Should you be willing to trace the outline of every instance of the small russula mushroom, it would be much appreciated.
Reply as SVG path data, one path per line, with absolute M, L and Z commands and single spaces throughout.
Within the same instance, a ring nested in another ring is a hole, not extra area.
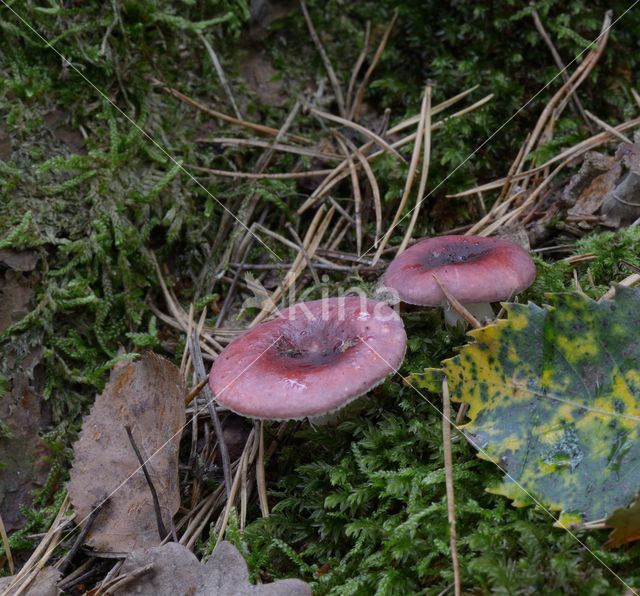
M 258 325 L 237 338 L 224 349 L 213 364 L 209 377 L 209 383 L 216 400 L 231 411 L 250 418 L 270 420 L 282 420 L 320 417 L 338 410 L 379 384 L 399 367 L 403 360 L 406 348 L 406 335 L 402 321 L 398 314 L 388 305 L 361 297 L 339 297 L 300 303 L 280 312 L 277 318 Z
M 490 303 L 507 299 L 529 287 L 534 281 L 536 274 L 535 265 L 527 252 L 517 244 L 503 239 L 474 236 L 460 236 L 450 235 L 421 240 L 394 259 L 383 276 L 383 285 L 394 289 L 405 303 L 426 306 L 443 306 L 447 323 L 454 324 L 461 319 L 451 310 L 438 281 L 471 313 L 480 319 L 492 319 L 494 314 Z

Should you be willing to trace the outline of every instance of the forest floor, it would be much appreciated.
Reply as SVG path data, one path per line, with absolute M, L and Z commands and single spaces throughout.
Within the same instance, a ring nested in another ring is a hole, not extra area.
M 345 293 L 356 286 L 373 296 L 378 279 L 398 251 L 423 237 L 450 233 L 505 237 L 531 251 L 539 276 L 518 302 L 547 305 L 550 293 L 577 292 L 595 302 L 619 282 L 634 285 L 640 265 L 640 213 L 625 185 L 640 167 L 640 150 L 634 136 L 640 126 L 638 85 L 640 13 L 625 3 L 542 0 L 536 7 L 409 0 L 359 3 L 217 0 L 213 2 L 153 0 L 47 4 L 0 1 L 0 396 L 0 575 L 32 574 L 39 562 L 65 571 L 54 579 L 69 593 L 112 587 L 119 563 L 83 547 L 65 561 L 78 535 L 66 494 L 83 419 L 120 367 L 150 350 L 176 364 L 187 390 L 198 386 L 197 351 L 189 339 L 195 331 L 206 368 L 236 335 L 270 316 L 273 307 Z M 458 556 L 463 592 L 615 594 L 640 589 L 637 545 L 604 549 L 608 534 L 601 524 L 557 528 L 544 506 L 515 507 L 504 496 L 486 491 L 502 478 L 501 468 L 477 457 L 474 449 L 454 428 L 451 465 L 445 467 L 441 395 L 429 390 L 416 391 L 405 379 L 441 364 L 470 340 L 462 327 L 445 327 L 440 311 L 409 308 L 402 313 L 409 341 L 401 371 L 345 410 L 329 427 L 296 422 L 257 425 L 222 410 L 222 424 L 239 489 L 228 499 L 216 436 L 203 393 L 190 402 L 179 451 L 177 538 L 199 557 L 210 555 L 222 534 L 242 552 L 254 583 L 298 576 L 317 593 L 357 594 L 455 593 L 446 480 L 454 480 Z

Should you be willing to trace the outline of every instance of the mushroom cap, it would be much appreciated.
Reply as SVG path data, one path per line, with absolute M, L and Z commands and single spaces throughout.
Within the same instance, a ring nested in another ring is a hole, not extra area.
M 485 303 L 503 300 L 529 287 L 535 279 L 536 268 L 529 254 L 519 245 L 503 239 L 474 236 L 460 236 L 450 235 L 421 240 L 394 259 L 383 276 L 383 284 L 397 291 L 401 300 L 409 304 L 429 306 L 437 306 L 446 299 L 435 278 L 434 273 L 445 287 L 462 303 Z
M 406 347 L 406 335 L 402 321 L 398 314 L 386 304 L 356 296 L 350 296 L 300 303 L 280 312 L 277 318 L 258 325 L 237 338 L 224 349 L 213 364 L 209 377 L 210 387 L 217 401 L 235 413 L 252 418 L 276 420 L 298 419 L 326 414 L 344 406 L 380 383 L 397 369 L 403 361 Z

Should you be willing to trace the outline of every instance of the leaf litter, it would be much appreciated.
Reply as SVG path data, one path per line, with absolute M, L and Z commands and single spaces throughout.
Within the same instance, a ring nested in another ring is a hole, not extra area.
M 177 367 L 166 360 L 152 353 L 145 353 L 138 362 L 118 365 L 112 372 L 110 380 L 102 394 L 98 396 L 90 413 L 84 420 L 82 432 L 74 447 L 74 459 L 68 491 L 79 522 L 84 522 L 96 507 L 101 507 L 86 537 L 87 544 L 98 551 L 127 553 L 139 548 L 159 545 L 162 539 L 159 535 L 156 514 L 149 487 L 126 432 L 128 426 L 144 458 L 159 500 L 162 520 L 167 528 L 172 527 L 172 519 L 179 507 L 178 465 L 179 445 L 185 420 L 184 399 L 186 392 Z
M 122 577 L 152 565 L 150 569 L 136 577 L 122 589 L 113 591 L 115 595 L 124 596 L 130 594 L 153 594 L 157 596 L 173 596 L 177 594 L 189 594 L 193 596 L 248 596 L 252 595 L 277 596 L 311 596 L 311 590 L 305 582 L 297 579 L 286 579 L 263 585 L 250 585 L 247 565 L 239 551 L 229 542 L 223 541 L 215 549 L 205 564 L 201 563 L 189 549 L 177 543 L 170 543 L 157 547 L 135 551 L 126 558 L 120 571 Z

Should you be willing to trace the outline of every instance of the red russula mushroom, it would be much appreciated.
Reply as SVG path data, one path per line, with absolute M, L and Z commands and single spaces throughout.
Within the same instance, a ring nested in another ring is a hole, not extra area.
M 507 299 L 529 287 L 534 281 L 536 274 L 535 265 L 527 252 L 517 244 L 503 239 L 474 236 L 457 236 L 451 235 L 425 239 L 420 241 L 394 259 L 384 274 L 383 281 L 385 286 L 395 289 L 401 300 L 409 304 L 428 306 L 445 305 L 445 315 L 450 314 L 444 294 L 434 274 L 453 296 L 471 312 L 483 318 L 493 318 L 493 313 L 489 303 Z
M 406 335 L 402 321 L 398 314 L 386 304 L 356 296 L 351 296 L 300 303 L 280 312 L 277 318 L 258 325 L 237 338 L 226 347 L 213 364 L 209 378 L 210 387 L 217 401 L 230 410 L 241 415 L 258 419 L 281 420 L 319 417 L 341 408 L 379 384 L 400 366 L 406 349 Z

